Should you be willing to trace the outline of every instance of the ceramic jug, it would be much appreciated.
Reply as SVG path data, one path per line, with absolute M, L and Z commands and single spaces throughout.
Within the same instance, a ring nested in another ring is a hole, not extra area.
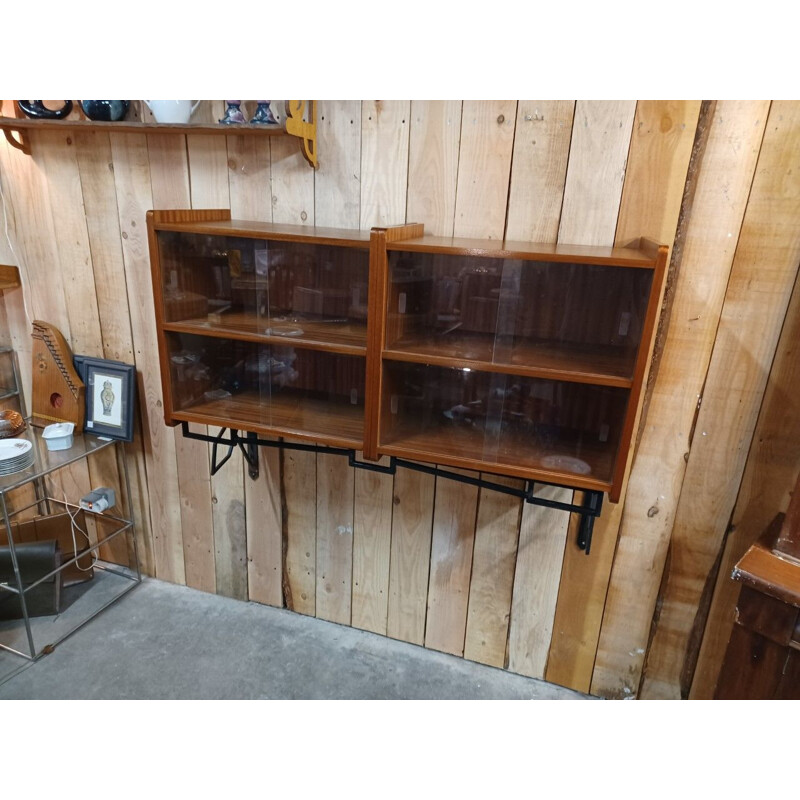
M 191 100 L 143 100 L 154 116 L 157 123 L 180 123 L 184 124 L 189 122 L 192 114 L 196 109 L 201 101 L 198 100 L 193 106 Z

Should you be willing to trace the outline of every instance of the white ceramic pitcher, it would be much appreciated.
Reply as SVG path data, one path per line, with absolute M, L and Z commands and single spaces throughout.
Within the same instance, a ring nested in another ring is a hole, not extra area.
M 157 123 L 180 123 L 184 124 L 189 122 L 192 115 L 201 101 L 198 100 L 193 106 L 191 100 L 143 100 L 154 116 Z

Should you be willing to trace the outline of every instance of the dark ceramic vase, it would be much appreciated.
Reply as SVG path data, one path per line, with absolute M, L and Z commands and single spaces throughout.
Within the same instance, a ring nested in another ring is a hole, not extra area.
M 95 121 L 108 121 L 113 122 L 123 120 L 130 106 L 130 101 L 124 100 L 80 100 L 81 107 L 88 118 Z
M 29 117 L 36 119 L 63 119 L 72 111 L 73 105 L 71 100 L 64 101 L 64 105 L 59 110 L 54 110 L 46 108 L 41 100 L 19 100 L 18 103 L 20 109 Z

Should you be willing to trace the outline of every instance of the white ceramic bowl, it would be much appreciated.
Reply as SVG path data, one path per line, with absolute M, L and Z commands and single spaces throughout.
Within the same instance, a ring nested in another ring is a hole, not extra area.
M 51 451 L 69 449 L 73 443 L 74 424 L 70 422 L 62 422 L 46 426 L 43 432 L 42 437 Z

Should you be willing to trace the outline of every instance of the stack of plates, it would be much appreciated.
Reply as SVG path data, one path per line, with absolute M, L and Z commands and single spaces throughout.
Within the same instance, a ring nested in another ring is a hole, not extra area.
M 28 439 L 5 439 L 0 441 L 0 476 L 15 473 L 25 469 L 29 467 L 33 464 L 35 455 L 32 444 Z

